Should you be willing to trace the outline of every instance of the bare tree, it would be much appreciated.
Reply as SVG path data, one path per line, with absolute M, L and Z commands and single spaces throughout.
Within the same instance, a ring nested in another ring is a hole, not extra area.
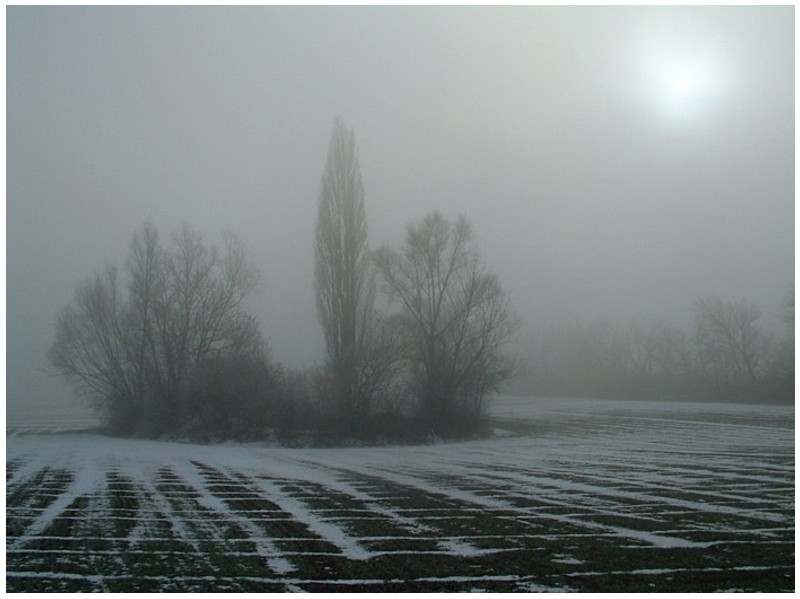
M 663 323 L 652 326 L 649 339 L 650 351 L 654 366 L 654 374 L 662 380 L 665 387 L 679 388 L 682 382 L 690 381 L 694 374 L 694 358 L 691 337 L 681 330 Z
M 163 380 L 158 353 L 160 350 L 157 342 L 155 325 L 158 311 L 163 309 L 163 292 L 166 284 L 164 266 L 165 254 L 159 243 L 159 235 L 155 226 L 148 220 L 133 236 L 130 244 L 126 267 L 128 275 L 128 305 L 130 361 L 135 370 L 134 380 L 135 390 L 131 403 L 136 406 L 136 413 L 141 414 L 156 382 Z
M 757 325 L 759 314 L 758 309 L 741 301 L 733 302 L 726 302 L 716 297 L 700 298 L 695 304 L 696 314 L 696 341 L 700 366 L 705 374 L 720 383 L 725 385 L 732 384 L 753 383 L 758 378 L 763 357 L 762 350 L 763 336 Z
M 78 285 L 73 304 L 64 308 L 58 315 L 56 327 L 56 338 L 48 353 L 48 358 L 56 373 L 70 380 L 79 394 L 88 398 L 99 413 L 109 420 L 119 420 L 120 424 L 131 421 L 139 416 L 137 399 L 138 383 L 133 365 L 128 358 L 132 356 L 130 331 L 126 325 L 130 322 L 121 301 L 116 268 L 108 266 L 102 272 Z
M 116 270 L 111 267 L 78 287 L 72 304 L 62 311 L 56 324 L 56 339 L 47 356 L 55 372 L 71 381 L 79 393 L 90 397 L 114 427 L 122 431 L 154 435 L 174 428 L 180 418 L 180 403 L 189 381 L 209 358 L 247 353 L 257 355 L 263 351 L 263 343 L 254 318 L 243 311 L 241 304 L 256 283 L 256 271 L 247 264 L 241 245 L 232 235 L 227 236 L 224 254 L 207 246 L 197 232 L 185 225 L 173 238 L 172 248 L 161 247 L 155 226 L 147 223 L 133 237 L 127 262 L 127 298 L 122 297 Z
M 341 118 L 336 117 L 328 151 L 326 164 L 321 183 L 315 241 L 315 286 L 318 314 L 323 328 L 328 365 L 334 382 L 334 394 L 341 414 L 349 421 L 362 419 L 368 414 L 370 394 L 360 379 L 368 354 L 369 336 L 374 315 L 375 286 L 370 270 L 363 185 L 358 160 L 354 132 L 346 127 Z
M 405 243 L 400 253 L 384 245 L 375 254 L 375 261 L 382 276 L 384 289 L 390 298 L 399 302 L 402 308 L 401 317 L 409 330 L 409 349 L 410 379 L 423 415 L 437 432 L 452 433 L 481 421 L 484 398 L 512 374 L 511 364 L 502 351 L 517 327 L 517 321 L 509 311 L 508 300 L 496 276 L 488 273 L 480 261 L 469 222 L 462 215 L 451 222 L 436 212 L 409 226 Z
M 365 415 L 379 408 L 391 412 L 396 412 L 402 407 L 397 405 L 399 392 L 396 385 L 402 373 L 406 348 L 408 343 L 406 329 L 398 318 L 373 311 L 372 316 L 368 321 L 366 334 L 360 348 L 361 354 L 357 362 L 357 413 Z

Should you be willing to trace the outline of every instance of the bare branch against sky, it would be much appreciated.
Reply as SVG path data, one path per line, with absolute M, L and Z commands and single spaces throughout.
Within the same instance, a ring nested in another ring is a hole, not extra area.
M 690 322 L 695 298 L 712 295 L 755 303 L 769 322 L 780 320 L 783 299 L 794 285 L 794 7 L 343 8 L 7 7 L 7 406 L 66 399 L 67 387 L 41 373 L 58 310 L 70 301 L 76 284 L 109 262 L 121 264 L 131 235 L 148 218 L 166 232 L 186 222 L 214 240 L 222 228 L 237 232 L 261 274 L 261 289 L 251 306 L 278 360 L 296 368 L 321 362 L 323 343 L 315 315 L 313 240 L 319 185 L 332 118 L 341 114 L 357 134 L 372 245 L 400 242 L 406 224 L 433 210 L 469 217 L 487 264 L 501 279 L 526 327 L 601 316 L 617 320 Z

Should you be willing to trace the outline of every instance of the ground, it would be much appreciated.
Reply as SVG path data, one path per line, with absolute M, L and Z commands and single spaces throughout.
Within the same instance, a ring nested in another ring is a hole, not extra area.
M 411 447 L 372 447 L 337 449 L 294 449 L 249 445 L 208 446 L 115 439 L 85 434 L 7 435 L 7 591 L 466 591 L 794 591 L 794 407 L 501 398 L 492 410 L 498 434 L 492 439 Z

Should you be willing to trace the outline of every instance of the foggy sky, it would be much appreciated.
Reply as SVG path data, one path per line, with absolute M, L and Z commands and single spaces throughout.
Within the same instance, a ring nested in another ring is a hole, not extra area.
M 121 266 L 132 232 L 150 218 L 165 236 L 185 220 L 216 243 L 220 229 L 237 231 L 262 274 L 261 288 L 251 304 L 278 361 L 300 368 L 322 361 L 322 343 L 313 296 L 313 236 L 320 179 L 335 114 L 356 130 L 372 246 L 401 241 L 405 225 L 436 208 L 451 216 L 461 211 L 473 222 L 483 255 L 509 292 L 526 330 L 579 318 L 689 324 L 695 298 L 713 293 L 758 304 L 768 325 L 775 321 L 783 298 L 794 285 L 794 8 L 787 7 L 469 8 L 161 8 L 7 7 L 7 225 L 7 407 L 69 397 L 66 386 L 42 373 L 58 310 L 71 300 L 76 284 L 110 261 Z M 688 94 L 676 92 L 676 79 L 687 78 Z

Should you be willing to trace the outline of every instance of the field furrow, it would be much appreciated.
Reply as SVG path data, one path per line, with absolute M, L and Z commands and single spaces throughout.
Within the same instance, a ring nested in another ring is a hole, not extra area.
M 769 408 L 761 415 L 751 406 L 707 406 L 599 403 L 577 410 L 573 404 L 523 405 L 509 401 L 497 411 L 497 426 L 509 432 L 488 440 L 412 447 L 373 447 L 321 450 L 250 446 L 207 446 L 114 439 L 87 434 L 7 436 L 7 591 L 476 591 L 713 591 L 717 590 L 786 591 L 794 590 L 794 444 L 793 409 Z

